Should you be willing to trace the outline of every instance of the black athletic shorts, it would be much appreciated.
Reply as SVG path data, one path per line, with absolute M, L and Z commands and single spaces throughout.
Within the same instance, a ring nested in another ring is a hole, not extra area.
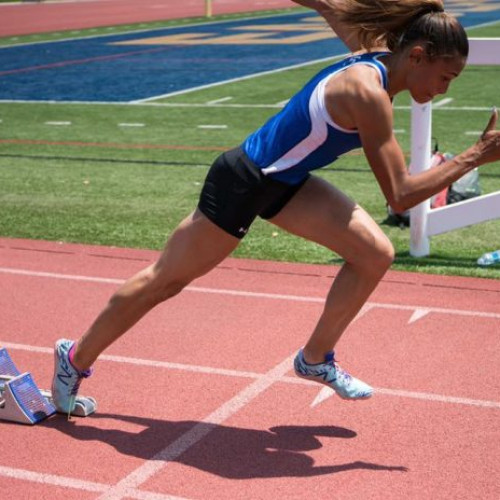
M 198 206 L 201 212 L 219 227 L 234 236 L 241 239 L 247 232 L 254 219 L 258 216 L 264 219 L 272 218 L 284 207 L 308 179 L 308 176 L 298 184 L 291 185 L 266 177 L 257 166 L 252 162 L 241 148 L 237 148 L 224 153 L 217 158 L 209 170 L 202 189 Z

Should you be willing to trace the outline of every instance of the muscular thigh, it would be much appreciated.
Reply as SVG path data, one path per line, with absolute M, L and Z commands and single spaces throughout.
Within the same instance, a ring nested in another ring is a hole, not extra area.
M 289 202 L 270 222 L 291 233 L 315 242 L 336 252 L 347 260 L 355 260 L 370 251 L 375 250 L 384 251 L 392 246 L 383 232 L 369 214 L 341 191 L 319 177 L 312 176 Z

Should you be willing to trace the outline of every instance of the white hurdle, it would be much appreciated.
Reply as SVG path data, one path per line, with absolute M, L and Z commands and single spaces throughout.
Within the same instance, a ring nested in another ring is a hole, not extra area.
M 410 254 L 415 257 L 424 257 L 430 254 L 430 237 L 467 226 L 495 219 L 500 218 L 500 191 L 432 210 L 429 199 L 410 210 Z M 432 103 L 420 104 L 413 102 L 412 107 L 411 130 L 411 152 L 410 173 L 415 174 L 429 169 L 431 163 Z M 470 52 L 467 65 L 500 65 L 500 38 L 471 38 L 470 43 Z

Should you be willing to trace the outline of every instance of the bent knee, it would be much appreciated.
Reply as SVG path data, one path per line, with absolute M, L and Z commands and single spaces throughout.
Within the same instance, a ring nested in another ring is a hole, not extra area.
M 394 247 L 388 238 L 384 236 L 377 239 L 370 256 L 368 260 L 369 264 L 370 273 L 382 275 L 390 268 L 394 261 L 395 257 L 395 251 Z
M 357 249 L 355 257 L 349 260 L 350 263 L 363 270 L 365 274 L 376 277 L 382 277 L 391 266 L 395 258 L 395 250 L 390 240 L 383 233 L 380 235 L 374 235 L 371 241 Z
M 388 239 L 378 246 L 375 252 L 374 260 L 374 264 L 380 268 L 384 273 L 390 268 L 394 261 L 395 257 L 395 251 L 394 247 Z

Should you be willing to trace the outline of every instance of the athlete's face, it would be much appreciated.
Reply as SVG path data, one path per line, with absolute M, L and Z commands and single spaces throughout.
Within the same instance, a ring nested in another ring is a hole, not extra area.
M 446 93 L 451 82 L 460 74 L 464 67 L 466 62 L 465 58 L 460 56 L 443 58 L 429 59 L 422 50 L 414 50 L 410 54 L 410 70 L 408 73 L 408 90 L 415 101 L 419 103 L 424 103 L 430 101 L 438 95 Z M 418 49 L 418 47 L 413 48 Z

